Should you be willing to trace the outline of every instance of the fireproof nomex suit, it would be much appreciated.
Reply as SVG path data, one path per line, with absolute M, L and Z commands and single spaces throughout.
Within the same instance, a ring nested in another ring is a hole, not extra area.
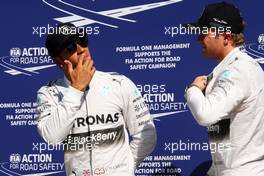
M 262 69 L 256 61 L 236 47 L 219 63 L 208 77 L 207 86 L 204 94 L 198 87 L 193 86 L 187 89 L 185 96 L 190 109 L 197 122 L 201 125 L 208 127 L 214 125 L 211 129 L 216 129 L 209 132 L 209 139 L 210 143 L 216 143 L 218 147 L 216 152 L 212 152 L 213 165 L 209 173 L 210 176 L 263 176 L 264 174 L 264 74 Z
M 76 175 L 86 175 L 119 176 L 130 176 L 134 175 L 134 168 L 154 149 L 156 142 L 156 132 L 148 109 L 140 93 L 136 87 L 127 77 L 113 73 L 113 74 L 96 71 L 86 91 L 82 92 L 72 87 L 66 77 L 56 80 L 41 88 L 38 92 L 38 105 L 37 109 L 38 115 L 38 129 L 40 134 L 46 142 L 53 144 L 64 143 L 64 154 L 66 173 L 71 176 Z M 132 140 L 129 144 L 129 134 L 131 135 Z

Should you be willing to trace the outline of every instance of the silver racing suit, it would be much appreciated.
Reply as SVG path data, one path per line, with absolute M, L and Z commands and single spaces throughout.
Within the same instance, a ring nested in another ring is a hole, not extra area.
M 135 167 L 154 149 L 156 142 L 156 134 L 155 127 L 145 102 L 137 88 L 127 77 L 113 73 L 107 73 L 96 71 L 86 91 L 82 92 L 72 87 L 66 77 L 51 82 L 46 86 L 41 87 L 37 94 L 38 130 L 40 134 L 46 142 L 53 145 L 63 143 L 66 174 L 70 176 L 93 176 L 97 175 L 104 176 L 133 176 Z M 131 137 L 131 142 L 129 142 L 129 134 Z
M 262 69 L 256 61 L 236 47 L 215 67 L 213 71 L 208 77 L 206 90 L 204 94 L 199 88 L 194 86 L 187 89 L 185 96 L 190 109 L 197 122 L 201 125 L 208 126 L 210 146 L 216 146 L 215 150 L 211 150 L 213 163 L 208 175 L 213 176 L 264 176 L 264 74 Z

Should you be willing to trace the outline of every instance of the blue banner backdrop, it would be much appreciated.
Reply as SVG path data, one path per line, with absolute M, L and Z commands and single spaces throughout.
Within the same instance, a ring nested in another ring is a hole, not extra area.
M 25 1 L 11 0 L 2 1 L 0 9 L 1 23 L 0 74 L 1 83 L 0 108 L 0 129 L 2 141 L 0 147 L 0 175 L 31 175 L 35 174 L 44 175 L 65 175 L 64 171 L 63 152 L 61 148 L 47 145 L 37 133 L 35 118 L 36 92 L 40 87 L 50 81 L 62 76 L 62 72 L 55 66 L 48 54 L 44 44 L 46 36 L 51 27 L 62 22 L 71 22 L 80 27 L 84 28 L 89 35 L 89 45 L 97 70 L 118 72 L 127 76 L 134 81 L 146 100 L 155 123 L 158 135 L 158 142 L 155 150 L 138 168 L 135 172 L 138 176 L 162 175 L 187 176 L 194 174 L 198 176 L 203 176 L 210 165 L 210 148 L 213 153 L 217 146 L 209 146 L 207 139 L 207 129 L 196 124 L 187 106 L 183 96 L 186 85 L 190 83 L 195 76 L 209 73 L 217 63 L 203 58 L 196 35 L 188 34 L 181 24 L 194 21 L 198 18 L 206 4 L 218 1 L 210 0 L 144 0 L 138 1 L 118 0 L 76 0 L 31 0 Z M 247 40 L 245 50 L 263 65 L 264 47 L 264 24 L 261 12 L 264 5 L 263 1 L 252 0 L 240 1 L 227 1 L 233 3 L 240 8 L 247 23 L 245 33 Z

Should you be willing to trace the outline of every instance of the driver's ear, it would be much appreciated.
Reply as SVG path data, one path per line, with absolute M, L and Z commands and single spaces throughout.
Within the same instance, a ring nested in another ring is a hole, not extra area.
M 53 61 L 58 67 L 63 68 L 64 63 L 61 57 L 59 56 L 57 56 L 53 58 Z
M 223 37 L 224 35 L 224 45 L 227 46 L 230 40 L 231 41 L 232 41 L 232 37 L 231 33 L 225 32 L 227 33 L 224 33 Z

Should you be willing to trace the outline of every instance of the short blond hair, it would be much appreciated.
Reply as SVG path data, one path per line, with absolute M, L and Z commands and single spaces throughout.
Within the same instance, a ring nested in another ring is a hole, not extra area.
M 232 45 L 236 47 L 240 46 L 245 44 L 245 37 L 243 33 L 242 32 L 238 34 L 236 34 L 232 33 L 231 38 L 232 36 L 232 41 L 233 41 Z M 246 23 L 243 19 L 242 26 L 243 24 L 243 30 L 246 26 Z
M 236 34 L 232 33 L 231 38 L 232 36 L 232 45 L 235 47 L 237 47 L 245 44 L 245 38 L 243 33 Z

